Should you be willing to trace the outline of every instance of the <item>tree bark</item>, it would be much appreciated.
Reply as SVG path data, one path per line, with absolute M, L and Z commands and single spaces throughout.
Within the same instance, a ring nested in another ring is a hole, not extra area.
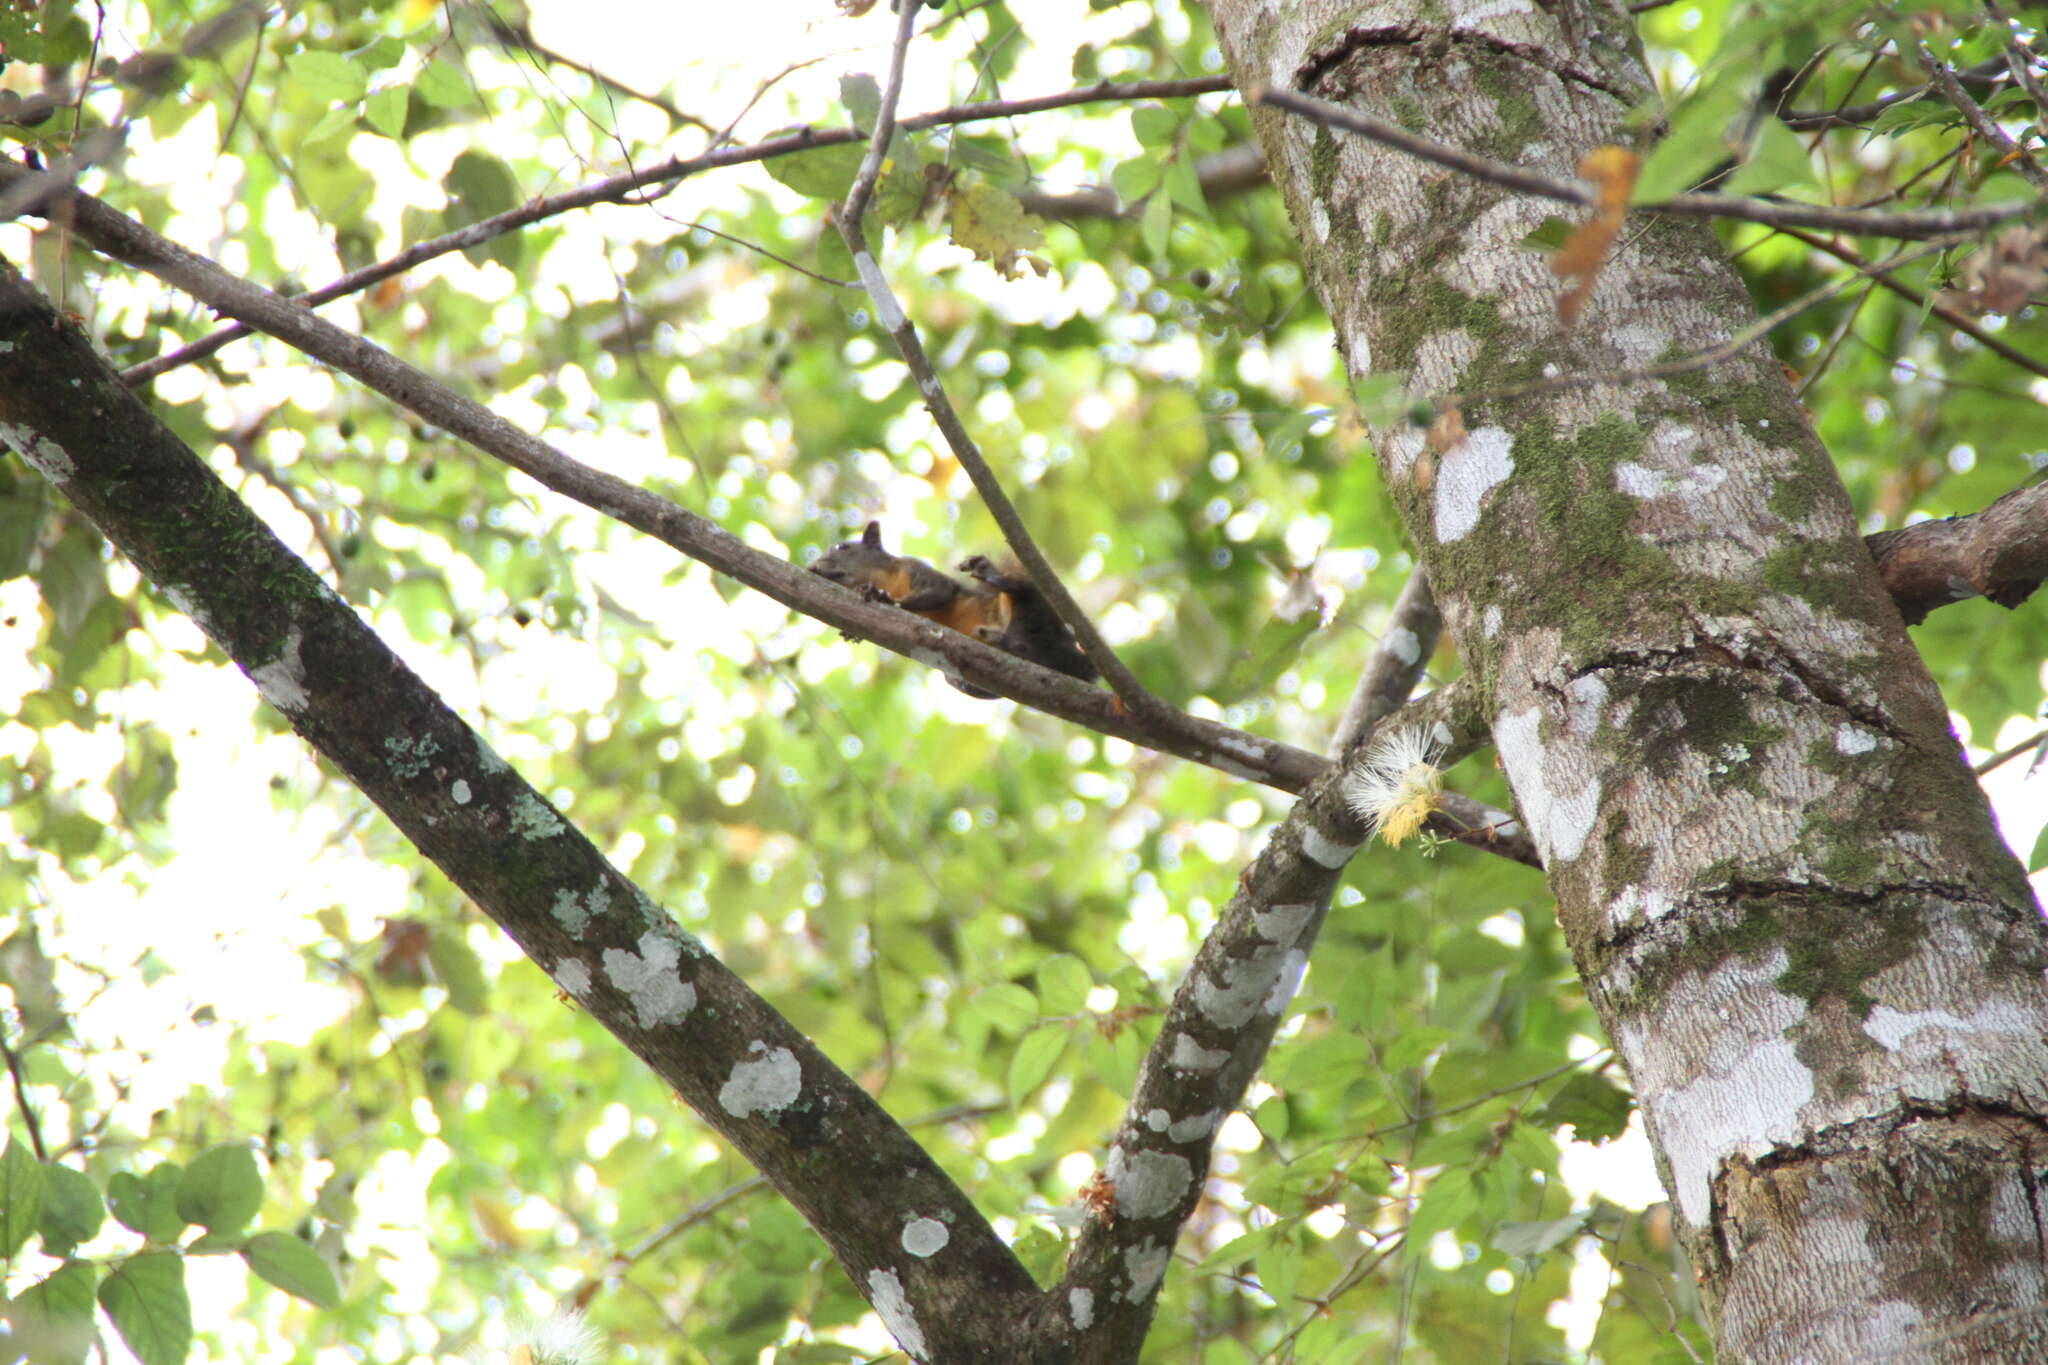
M 1261 107 L 1253 119 L 1351 373 L 1400 372 L 1416 397 L 1454 405 L 1463 427 L 1381 429 L 1373 443 L 1461 657 L 1485 697 L 1500 760 L 1545 863 L 1574 959 L 1630 1075 L 1726 1360 L 1846 1360 L 1880 1352 L 1939 1362 L 2047 1359 L 2048 930 L 1948 729 L 1945 710 L 1864 547 L 1841 483 L 1766 347 L 1755 344 L 1704 370 L 1648 381 L 1598 380 L 1714 347 L 1755 322 L 1757 313 L 1709 228 L 1675 220 L 1630 221 L 1571 329 L 1558 322 L 1557 283 L 1542 255 L 1519 246 L 1552 207 Z M 1634 143 L 1623 116 L 1655 93 L 1621 5 L 1211 0 L 1217 33 L 1239 88 L 1294 87 L 1493 158 L 1564 177 L 1599 145 Z M 1562 375 L 1595 381 L 1536 393 L 1527 386 Z

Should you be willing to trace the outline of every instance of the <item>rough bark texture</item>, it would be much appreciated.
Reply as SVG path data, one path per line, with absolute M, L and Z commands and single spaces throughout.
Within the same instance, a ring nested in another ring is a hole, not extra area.
M 1945 710 L 1864 547 L 1836 473 L 1764 347 L 1688 375 L 1488 398 L 1504 389 L 1562 375 L 1615 375 L 1722 343 L 1757 315 L 1709 229 L 1691 222 L 1631 220 L 1573 330 L 1560 328 L 1547 261 L 1519 245 L 1551 207 L 1405 160 L 1371 144 L 1261 109 L 1255 123 L 1352 373 L 1400 372 L 1420 398 L 1460 399 L 1463 437 L 1434 444 L 1410 427 L 1377 432 L 1375 446 L 1461 656 L 1488 698 L 1496 748 L 1548 872 L 1575 961 L 1626 1063 L 1727 1360 L 1840 1360 L 1876 1352 L 1939 1361 L 2048 1359 L 2048 1205 L 2048 932 L 1947 727 Z M 1652 93 L 1628 15 L 1617 5 L 1515 0 L 1379 4 L 1213 0 L 1214 21 L 1238 85 L 1293 86 L 1500 160 L 1563 176 L 1595 145 L 1631 141 L 1622 117 Z

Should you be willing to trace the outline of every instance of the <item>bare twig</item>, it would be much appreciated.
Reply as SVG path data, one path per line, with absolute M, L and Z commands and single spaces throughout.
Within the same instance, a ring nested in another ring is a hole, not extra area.
M 1775 227 L 1804 226 L 1867 235 L 1917 239 L 1980 231 L 2032 215 L 2038 207 L 2029 201 L 1964 210 L 1935 210 L 1882 213 L 1717 194 L 1678 194 L 1658 202 L 1631 206 L 1633 211 L 1689 217 L 1727 218 Z M 1498 162 L 1409 132 L 1383 120 L 1293 91 L 1262 87 L 1245 92 L 1248 102 L 1266 104 L 1324 125 L 1343 129 L 1407 154 L 1508 189 L 1583 207 L 1594 205 L 1595 191 L 1583 182 L 1558 178 Z
M 519 228 L 598 204 L 632 202 L 640 190 L 674 183 L 705 172 L 863 140 L 866 134 L 857 128 L 804 128 L 744 147 L 721 148 L 624 173 L 534 201 L 409 247 L 385 260 L 347 274 L 318 289 L 294 297 L 303 304 L 316 305 L 353 294 L 432 259 L 483 244 Z M 1229 89 L 1225 77 L 1099 84 L 1046 96 L 951 106 L 897 121 L 897 127 L 913 131 L 1106 101 L 1183 98 Z M 123 380 L 133 386 L 211 354 L 258 329 L 235 322 L 174 351 L 123 371 Z M 37 212 L 27 199 L 47 188 L 52 193 L 65 182 L 59 177 L 22 192 L 23 202 L 13 213 Z
M 1932 85 L 1925 84 L 1898 91 L 1860 105 L 1840 107 L 1832 110 L 1789 110 L 1780 115 L 1781 121 L 1794 130 L 1825 129 L 1837 127 L 1859 127 L 1894 105 L 1909 103 L 1930 93 Z M 1965 86 L 1986 85 L 1995 77 L 2001 66 L 1997 59 L 1989 59 L 1959 73 L 1959 79 Z
M 1140 716 L 1168 711 L 1118 659 L 1047 560 L 955 410 L 917 334 L 868 247 L 862 221 L 894 123 L 893 106 L 900 93 L 904 51 L 911 35 L 917 5 L 905 2 L 899 22 L 889 75 L 870 148 L 836 222 L 881 324 L 895 342 L 948 446 L 975 486 L 1011 550 L 1045 599 L 1074 631 L 1082 647 L 1127 710 Z
M 5 1039 L 4 1031 L 0 1031 L 0 1058 L 3 1058 L 10 1077 L 18 1111 L 28 1135 L 31 1147 L 38 1161 L 48 1161 L 48 1154 L 41 1131 L 39 1118 L 26 1093 L 26 1083 L 18 1053 Z
M 1930 83 L 1962 116 L 1972 131 L 1993 147 L 2001 164 L 2010 164 L 2019 175 L 2038 190 L 2048 190 L 2048 175 L 2026 150 L 2013 140 L 1963 87 L 1948 64 L 1940 59 L 1923 42 L 1916 45 L 1918 60 L 1930 76 Z
M 1928 306 L 1925 295 L 1897 280 L 1888 269 L 1871 269 L 1853 249 L 1798 229 L 1781 229 L 1788 236 L 1867 273 L 1873 282 L 1900 297 L 1916 308 Z M 2048 363 L 2031 357 L 2011 346 L 1960 312 L 1936 300 L 1929 311 L 1949 325 L 2015 365 L 2039 376 L 2048 377 Z
M 2042 753 L 2048 752 L 2048 730 L 2041 730 L 2022 741 L 1993 755 L 1972 769 L 1976 776 L 1983 777 L 2029 750 L 2036 750 L 2036 757 L 2029 771 L 2039 766 Z
M 875 126 L 870 132 L 868 146 L 858 172 L 841 209 L 841 224 L 850 224 L 857 230 L 866 212 L 895 131 L 897 106 L 901 93 L 907 47 L 914 33 L 921 5 L 913 2 L 900 4 L 886 82 L 882 90 Z
M 2048 92 L 2034 70 L 2033 54 L 2019 43 L 2015 35 L 2013 22 L 1996 0 L 1984 0 L 1985 9 L 2002 31 L 2005 64 L 2013 78 L 2035 104 L 2035 127 L 2041 128 L 2043 119 L 2048 117 Z

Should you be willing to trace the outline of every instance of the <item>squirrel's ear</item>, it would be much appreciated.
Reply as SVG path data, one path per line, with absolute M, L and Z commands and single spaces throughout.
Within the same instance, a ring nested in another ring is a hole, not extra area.
M 881 529 L 878 521 L 870 521 L 865 528 L 862 538 L 863 544 L 879 549 L 881 545 Z

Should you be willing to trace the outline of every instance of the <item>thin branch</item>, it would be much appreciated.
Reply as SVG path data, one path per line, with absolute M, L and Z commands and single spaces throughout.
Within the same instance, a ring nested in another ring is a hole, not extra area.
M 1781 230 L 1788 236 L 1867 273 L 1872 281 L 1910 303 L 1915 308 L 1928 307 L 1926 296 L 1897 280 L 1889 269 L 1871 269 L 1853 249 L 1796 229 Z M 1940 302 L 1937 298 L 1929 310 L 1949 325 L 2015 365 L 2041 377 L 2048 378 L 2048 363 L 2026 355 L 1986 330 L 1966 315 Z
M 1780 115 L 1781 121 L 1796 130 L 1860 127 L 1890 107 L 1914 101 L 1930 93 L 1931 85 L 1923 84 L 1907 90 L 1898 91 L 1860 105 L 1843 107 L 1831 110 L 1791 110 Z M 1997 59 L 1991 59 L 1960 72 L 1959 79 L 1966 85 L 1985 85 L 1991 82 L 2002 65 Z
M 26 1129 L 32 1149 L 38 1161 L 45 1161 L 49 1159 L 40 1127 L 40 1121 L 26 1093 L 26 1083 L 18 1053 L 5 1039 L 4 1030 L 0 1030 L 0 1058 L 3 1058 L 10 1077 L 18 1111 Z
M 900 93 L 904 53 L 918 6 L 905 0 L 874 138 L 836 223 L 874 307 L 877 320 L 890 335 L 915 380 L 928 409 L 958 462 L 965 469 L 1011 550 L 1047 602 L 1076 635 L 1081 646 L 1128 712 L 1149 717 L 1169 710 L 1146 689 L 1114 653 L 1043 554 L 951 402 L 917 334 L 869 249 L 862 222 L 894 123 L 893 106 Z
M 598 204 L 635 202 L 639 192 L 651 186 L 668 186 L 700 173 L 863 140 L 866 136 L 859 128 L 803 128 L 749 146 L 713 150 L 608 177 L 560 194 L 541 198 L 412 246 L 382 261 L 349 273 L 313 291 L 291 297 L 313 307 L 362 290 L 440 256 L 478 246 L 517 229 Z M 898 121 L 899 128 L 914 131 L 1100 102 L 1184 98 L 1230 89 L 1226 77 L 1099 84 L 1046 96 L 950 106 Z M 171 352 L 123 371 L 124 382 L 134 386 L 211 354 L 258 329 L 236 322 Z M 70 184 L 64 171 L 54 171 L 33 186 L 0 198 L 0 221 L 39 211 L 36 200 Z
M 858 230 L 870 201 L 895 131 L 897 108 L 901 95 L 907 48 L 914 33 L 921 6 L 914 0 L 899 6 L 887 77 L 882 92 L 875 125 L 859 170 L 840 211 L 840 221 Z
M 2048 752 L 2048 730 L 2042 730 L 2022 741 L 1990 757 L 1973 769 L 1974 774 L 1981 778 L 2029 750 L 2037 750 L 2035 762 L 2030 765 L 2030 771 L 2039 765 L 2041 752 Z
M 2038 190 L 2048 190 L 2048 175 L 2026 150 L 2013 140 L 1963 87 L 1948 64 L 1937 57 L 1925 43 L 1916 44 L 1918 60 L 1930 76 L 1932 86 L 1960 113 L 1971 130 L 1997 150 L 1999 164 L 2011 164 L 2017 173 Z
M 1807 226 L 1858 234 L 1913 239 L 1977 232 L 2035 214 L 2038 205 L 2028 201 L 1973 209 L 1880 213 L 1706 193 L 1677 194 L 1661 201 L 1631 206 L 1632 211 L 1749 221 L 1772 227 Z M 1325 126 L 1343 129 L 1398 151 L 1496 185 L 1552 200 L 1584 207 L 1594 204 L 1595 192 L 1583 182 L 1556 178 L 1503 163 L 1416 135 L 1383 120 L 1293 91 L 1258 87 L 1245 93 L 1246 102 L 1266 104 Z
M 2035 72 L 2031 53 L 2018 42 L 2012 20 L 1995 0 L 1984 0 L 1985 10 L 2003 31 L 2004 59 L 2009 73 L 2035 104 L 2035 127 L 2040 129 L 2043 118 L 2048 118 L 2048 88 L 2043 85 Z
M 486 7 L 485 14 L 488 26 L 501 43 L 509 47 L 517 46 L 539 62 L 562 67 L 580 74 L 602 88 L 657 109 L 669 117 L 675 125 L 694 127 L 708 134 L 717 132 L 709 122 L 685 111 L 664 96 L 643 92 L 593 67 L 546 47 L 534 38 L 530 26 L 524 19 L 514 22 Z

